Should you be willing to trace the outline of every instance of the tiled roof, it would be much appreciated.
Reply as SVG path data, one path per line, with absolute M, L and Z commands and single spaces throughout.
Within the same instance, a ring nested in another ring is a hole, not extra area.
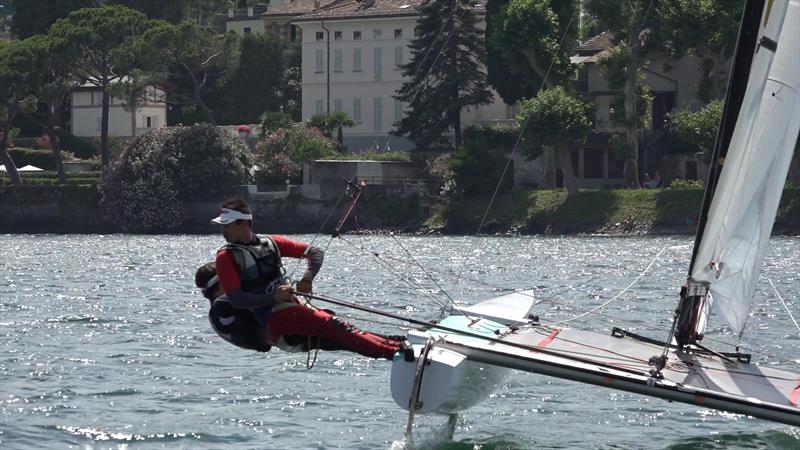
M 614 46 L 613 39 L 613 35 L 607 32 L 604 32 L 589 39 L 583 43 L 579 46 L 579 50 L 586 51 L 595 51 L 604 50 L 610 48 Z
M 302 21 L 307 20 L 329 19 L 359 17 L 375 17 L 419 15 L 418 9 L 422 1 L 420 0 L 375 0 L 371 6 L 368 2 L 357 2 L 353 0 L 342 0 L 336 4 L 302 16 L 298 20 Z
M 282 13 L 285 7 L 291 7 L 291 5 L 301 3 L 305 5 L 311 4 L 311 9 L 307 10 L 297 21 L 312 21 L 324 19 L 367 18 L 372 17 L 415 16 L 419 15 L 419 8 L 424 0 L 375 0 L 371 2 L 367 0 L 358 1 L 354 0 L 330 0 L 326 2 L 322 0 L 319 8 L 314 10 L 314 0 L 296 0 L 291 3 L 267 13 L 267 16 L 277 13 Z M 474 7 L 476 12 L 485 14 L 485 1 L 479 0 Z M 295 10 L 300 9 L 298 4 Z
M 327 8 L 337 3 L 353 0 L 294 0 L 276 7 L 272 8 L 263 14 L 264 17 L 279 16 L 298 16 L 313 12 L 315 9 L 316 3 L 319 3 L 319 9 Z

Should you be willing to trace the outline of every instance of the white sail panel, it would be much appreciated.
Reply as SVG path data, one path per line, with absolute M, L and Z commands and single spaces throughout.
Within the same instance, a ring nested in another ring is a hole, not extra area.
M 716 190 L 710 206 L 706 223 L 691 275 L 694 280 L 708 283 L 717 310 L 722 312 L 733 329 L 740 334 L 751 309 L 752 299 L 779 204 L 800 127 L 800 0 L 766 2 L 758 40 L 767 44 L 757 46 L 745 94 Z M 773 54 L 764 38 L 777 42 L 777 49 Z

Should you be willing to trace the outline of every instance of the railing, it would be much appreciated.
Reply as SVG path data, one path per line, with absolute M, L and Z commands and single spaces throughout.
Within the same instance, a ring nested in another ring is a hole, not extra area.
M 364 182 L 368 185 L 381 185 L 385 186 L 392 185 L 401 185 L 424 184 L 428 183 L 430 180 L 423 178 L 401 177 L 378 177 L 374 176 L 370 177 L 356 177 L 356 182 Z

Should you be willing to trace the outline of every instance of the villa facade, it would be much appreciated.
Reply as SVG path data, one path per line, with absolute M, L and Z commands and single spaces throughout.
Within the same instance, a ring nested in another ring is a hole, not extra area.
M 146 93 L 135 110 L 130 110 L 122 99 L 114 97 L 110 97 L 108 131 L 110 135 L 122 137 L 134 137 L 141 134 L 149 129 L 165 125 L 167 112 L 166 91 L 160 85 L 151 85 L 146 88 Z M 74 136 L 92 138 L 100 135 L 101 129 L 102 103 L 102 89 L 90 83 L 86 83 L 71 91 L 71 131 Z

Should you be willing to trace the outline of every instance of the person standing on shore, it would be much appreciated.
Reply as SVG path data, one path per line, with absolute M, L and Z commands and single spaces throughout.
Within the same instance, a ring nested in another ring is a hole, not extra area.
M 343 348 L 370 357 L 392 359 L 397 352 L 403 352 L 405 358 L 409 357 L 410 346 L 401 340 L 388 338 L 362 331 L 340 320 L 329 312 L 299 303 L 293 295 L 293 290 L 285 278 L 281 257 L 305 258 L 309 261 L 302 279 L 295 285 L 298 292 L 311 293 L 313 280 L 322 266 L 324 253 L 321 249 L 280 236 L 258 236 L 252 232 L 253 216 L 250 207 L 241 199 L 232 199 L 223 203 L 220 214 L 211 222 L 222 226 L 222 232 L 227 244 L 218 250 L 215 262 L 216 275 L 226 301 L 233 309 L 248 310 L 264 330 L 259 330 L 261 341 L 268 345 L 276 345 L 283 336 L 300 336 L 315 337 L 338 344 Z M 212 303 L 212 314 L 215 308 L 216 298 Z

